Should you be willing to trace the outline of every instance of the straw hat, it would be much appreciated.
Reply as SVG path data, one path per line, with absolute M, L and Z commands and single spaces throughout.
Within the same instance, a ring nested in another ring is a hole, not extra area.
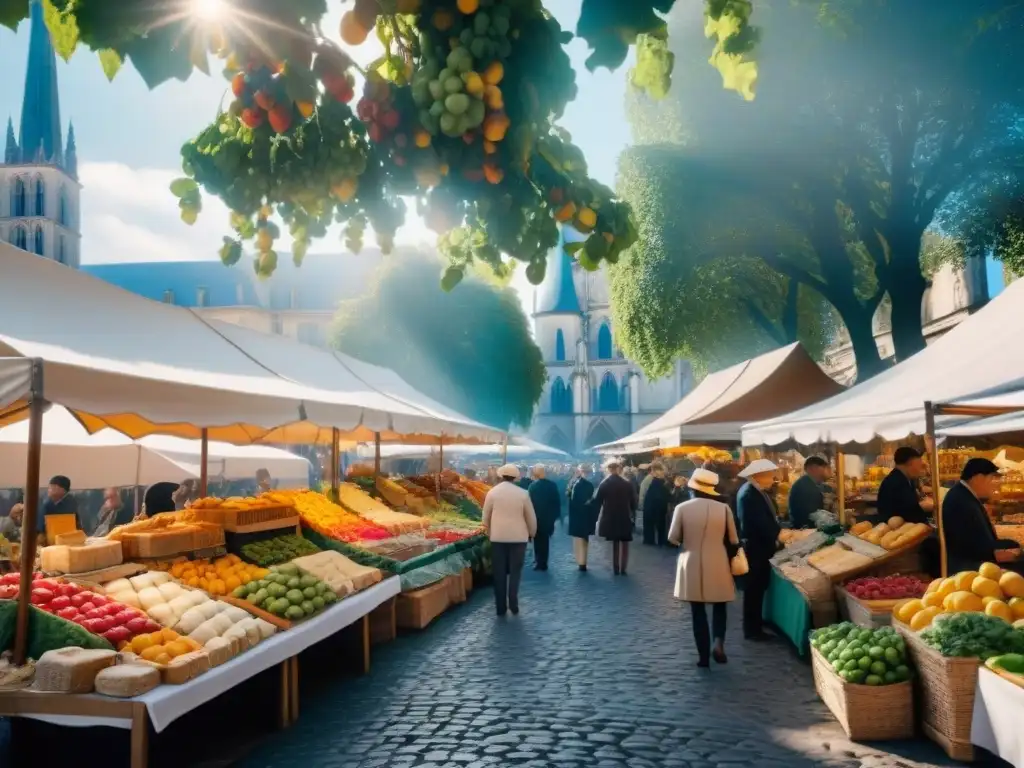
M 749 478 L 755 475 L 775 471 L 779 468 L 775 463 L 767 459 L 762 458 L 753 461 L 739 473 L 739 477 L 744 478 Z
M 712 471 L 701 468 L 696 468 L 687 483 L 688 488 L 713 496 L 719 495 L 715 488 L 719 482 L 719 476 Z
M 520 472 L 517 466 L 513 464 L 505 464 L 498 469 L 497 473 L 500 477 L 509 478 L 513 480 L 518 480 L 520 476 Z

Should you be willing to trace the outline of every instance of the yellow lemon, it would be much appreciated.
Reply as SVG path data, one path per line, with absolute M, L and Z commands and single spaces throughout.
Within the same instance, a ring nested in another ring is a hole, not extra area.
M 925 607 L 936 607 L 941 608 L 945 599 L 943 595 L 938 592 L 929 592 L 922 598 L 922 602 Z
M 957 574 L 953 577 L 956 588 L 959 591 L 970 591 L 972 587 L 973 582 L 980 574 L 975 571 L 965 571 Z
M 1024 598 L 1014 597 L 1010 599 L 1008 604 L 1015 618 L 1019 620 L 1024 618 Z
M 894 612 L 898 619 L 904 623 L 909 623 L 913 617 L 925 607 L 923 603 L 920 599 L 909 599 L 899 604 Z
M 979 572 L 980 575 L 998 582 L 1002 574 L 1002 570 L 996 563 L 987 562 L 980 565 Z
M 1012 623 L 1014 619 L 1013 613 L 1009 606 L 1005 603 L 1000 601 L 995 600 L 985 605 L 985 613 L 989 616 L 1000 618 L 1008 623 Z
M 991 579 L 980 575 L 973 580 L 971 587 L 971 591 L 975 594 L 981 597 L 995 597 L 1001 600 L 1003 598 L 1003 594 L 997 582 Z
M 1024 598 L 1024 576 L 1012 571 L 1007 571 L 999 578 L 999 586 L 1005 595 L 1016 598 Z
M 933 606 L 927 607 L 916 613 L 910 621 L 910 626 L 912 630 L 917 631 L 923 630 L 931 624 L 935 617 L 941 613 L 941 608 Z

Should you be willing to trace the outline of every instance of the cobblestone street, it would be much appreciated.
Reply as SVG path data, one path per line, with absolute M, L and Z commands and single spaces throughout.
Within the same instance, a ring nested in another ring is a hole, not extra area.
M 251 768 L 341 768 L 477 766 L 725 768 L 795 768 L 811 766 L 912 768 L 954 764 L 925 739 L 874 748 L 850 743 L 815 694 L 809 666 L 780 641 L 756 645 L 741 641 L 738 602 L 730 613 L 729 665 L 696 669 L 687 610 L 671 598 L 675 553 L 634 544 L 628 577 L 612 577 L 606 544 L 592 551 L 590 572 L 580 573 L 571 559 L 569 540 L 560 528 L 553 543 L 551 572 L 528 572 L 524 580 L 521 616 L 496 618 L 489 588 L 475 591 L 468 604 L 455 608 L 425 630 L 374 650 L 372 673 L 306 697 L 298 725 L 265 739 L 239 764 Z

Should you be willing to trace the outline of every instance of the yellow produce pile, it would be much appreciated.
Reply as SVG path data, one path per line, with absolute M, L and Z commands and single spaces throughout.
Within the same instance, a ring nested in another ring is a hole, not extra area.
M 338 490 L 340 504 L 346 509 L 358 515 L 364 519 L 387 530 L 394 535 L 399 535 L 412 532 L 425 530 L 429 525 L 429 521 L 417 516 L 391 510 L 385 505 L 371 497 L 354 484 L 341 483 Z
M 885 523 L 881 523 L 874 526 L 866 521 L 858 523 L 849 530 L 851 534 L 871 543 L 889 550 L 900 549 L 915 543 L 929 535 L 933 529 L 927 523 L 906 523 L 901 517 L 892 517 Z
M 266 569 L 245 563 L 236 555 L 230 554 L 215 560 L 180 561 L 159 569 L 169 571 L 172 576 L 188 586 L 201 589 L 215 596 L 227 595 L 241 585 L 263 578 L 270 572 Z
M 143 660 L 159 664 L 167 665 L 175 658 L 192 652 L 202 650 L 202 646 L 190 638 L 182 636 L 170 629 L 164 629 L 158 632 L 137 635 L 130 642 L 126 642 L 119 650 L 130 651 L 140 656 Z
M 291 503 L 274 492 L 269 492 L 256 497 L 230 497 L 226 498 L 210 497 L 205 497 L 197 499 L 191 503 L 190 510 L 230 510 L 245 511 L 284 506 L 291 506 Z
M 196 513 L 189 508 L 178 512 L 161 514 L 115 527 L 106 538 L 113 540 L 122 540 L 124 534 L 151 533 L 164 530 L 173 527 L 178 527 L 184 523 L 194 523 L 198 521 Z
M 980 612 L 1002 619 L 1008 623 L 1019 623 L 1024 621 L 1024 576 L 1012 571 L 1002 569 L 994 563 L 984 563 L 978 571 L 964 571 L 944 579 L 936 579 L 930 584 L 922 598 L 903 601 L 894 608 L 893 616 L 915 630 L 922 630 L 930 625 L 937 616 L 943 613 Z

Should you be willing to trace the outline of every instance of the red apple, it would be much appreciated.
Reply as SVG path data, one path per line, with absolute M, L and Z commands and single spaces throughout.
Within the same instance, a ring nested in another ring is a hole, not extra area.
M 147 626 L 149 622 L 147 618 L 140 616 L 135 616 L 123 625 L 134 635 L 140 634 L 148 631 Z
M 124 642 L 129 640 L 131 636 L 131 632 L 124 626 L 117 626 L 106 631 L 101 635 L 115 646 L 119 643 Z

